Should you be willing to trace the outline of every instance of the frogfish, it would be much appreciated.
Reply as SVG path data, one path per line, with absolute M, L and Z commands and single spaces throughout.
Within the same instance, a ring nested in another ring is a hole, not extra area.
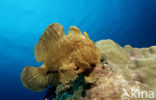
M 82 34 L 79 28 L 72 26 L 69 28 L 68 33 L 66 36 L 62 25 L 58 23 L 53 23 L 46 28 L 44 32 L 35 46 L 34 51 L 34 55 L 37 62 L 41 62 L 43 63 L 40 67 L 26 66 L 23 70 L 21 74 L 21 80 L 24 86 L 29 89 L 36 92 L 38 91 L 42 91 L 43 90 L 49 86 L 56 86 L 61 83 L 67 83 L 74 80 L 78 77 L 79 74 L 83 74 L 85 76 L 86 82 L 89 82 L 89 80 L 92 75 L 90 75 L 90 74 L 97 64 L 98 65 L 100 62 L 100 53 L 94 42 L 90 39 L 87 33 L 85 32 Z

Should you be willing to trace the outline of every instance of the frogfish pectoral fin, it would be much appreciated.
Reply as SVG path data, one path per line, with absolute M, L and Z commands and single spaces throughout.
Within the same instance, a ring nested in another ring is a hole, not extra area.
M 60 78 L 60 82 L 63 83 L 67 83 L 71 81 L 76 79 L 78 75 L 77 76 L 77 72 L 73 69 L 75 69 L 75 66 L 72 64 L 68 65 L 63 65 L 59 70 Z
M 48 81 L 48 84 L 52 86 L 57 86 L 60 82 L 60 77 L 58 72 L 50 72 L 52 73 L 48 73 L 46 77 L 47 77 Z

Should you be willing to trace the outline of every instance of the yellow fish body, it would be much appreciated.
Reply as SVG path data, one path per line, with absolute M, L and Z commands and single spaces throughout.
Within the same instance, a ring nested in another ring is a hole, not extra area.
M 21 73 L 21 78 L 23 85 L 33 91 L 41 91 L 47 87 L 49 85 L 57 85 L 60 83 L 67 83 L 72 80 L 76 79 L 78 74 L 83 74 L 86 76 L 86 80 L 87 79 L 89 75 L 97 64 L 99 64 L 100 60 L 100 54 L 93 41 L 89 39 L 89 37 L 85 31 L 82 35 L 81 30 L 76 27 L 72 26 L 69 29 L 68 35 L 66 36 L 64 32 L 64 29 L 61 24 L 56 23 L 52 23 L 54 24 L 49 25 L 44 32 L 39 41 L 36 45 L 35 48 L 35 57 L 38 62 L 43 62 L 43 64 L 40 68 L 28 66 L 24 68 L 22 74 Z

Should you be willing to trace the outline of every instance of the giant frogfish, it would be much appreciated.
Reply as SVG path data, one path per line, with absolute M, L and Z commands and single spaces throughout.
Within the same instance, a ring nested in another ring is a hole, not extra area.
M 53 23 L 46 28 L 43 34 L 40 38 L 38 42 L 35 46 L 34 52 L 37 62 L 43 62 L 43 64 L 39 67 L 26 66 L 23 70 L 21 74 L 21 80 L 24 86 L 28 88 L 33 91 L 41 91 L 48 87 L 49 85 L 56 86 L 61 83 L 67 83 L 74 80 L 78 77 L 79 74 L 83 74 L 85 76 L 86 82 L 89 81 L 91 75 L 90 74 L 95 67 L 96 65 L 100 63 L 100 54 L 98 49 L 95 45 L 95 43 L 91 40 L 86 32 L 82 34 L 79 28 L 72 26 L 69 29 L 67 36 L 65 34 L 64 29 L 61 24 L 55 23 Z

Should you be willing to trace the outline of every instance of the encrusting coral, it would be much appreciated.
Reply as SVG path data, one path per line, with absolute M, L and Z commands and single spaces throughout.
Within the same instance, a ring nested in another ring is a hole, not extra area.
M 49 25 L 44 32 L 39 41 L 36 45 L 35 48 L 35 57 L 38 62 L 43 62 L 43 66 L 42 64 L 41 67 L 36 67 L 28 66 L 24 68 L 21 74 L 21 78 L 23 85 L 33 91 L 41 91 L 46 88 L 50 85 L 56 86 L 60 83 L 67 83 L 75 79 L 76 79 L 78 74 L 84 74 L 86 78 L 86 82 L 88 78 L 89 80 L 88 76 L 92 71 L 96 65 L 100 62 L 100 54 L 93 41 L 89 39 L 89 37 L 85 31 L 82 35 L 81 30 L 76 27 L 72 26 L 69 28 L 69 32 L 67 36 L 65 35 L 64 30 L 61 24 L 56 23 L 52 23 L 54 24 Z
M 136 80 L 140 82 L 148 85 L 156 89 L 156 85 L 154 84 L 156 81 L 156 75 L 155 71 L 156 67 L 156 46 L 152 46 L 148 48 L 134 48 L 129 45 L 127 45 L 123 47 L 119 46 L 118 44 L 111 40 L 104 40 L 96 42 L 96 45 L 99 49 L 101 53 L 102 57 L 103 58 L 109 62 L 112 66 L 115 66 L 113 68 L 115 72 L 122 72 L 122 73 L 127 80 L 133 78 L 130 76 L 136 75 L 138 76 L 133 79 Z M 135 79 L 138 78 L 140 79 Z M 109 46 L 109 50 L 108 48 Z
M 97 40 L 96 45 L 99 49 L 102 56 L 102 58 L 107 64 L 106 63 L 102 63 L 95 67 L 92 73 L 96 73 L 96 76 L 94 76 L 95 81 L 93 87 L 88 90 L 86 90 L 86 95 L 83 100 L 155 100 L 156 98 L 153 93 L 156 93 L 156 72 L 155 74 L 156 66 L 156 46 L 152 46 L 148 48 L 134 48 L 129 45 L 122 47 L 113 41 L 108 39 L 109 40 L 104 40 L 98 41 Z M 124 96 L 124 91 L 128 92 Z

